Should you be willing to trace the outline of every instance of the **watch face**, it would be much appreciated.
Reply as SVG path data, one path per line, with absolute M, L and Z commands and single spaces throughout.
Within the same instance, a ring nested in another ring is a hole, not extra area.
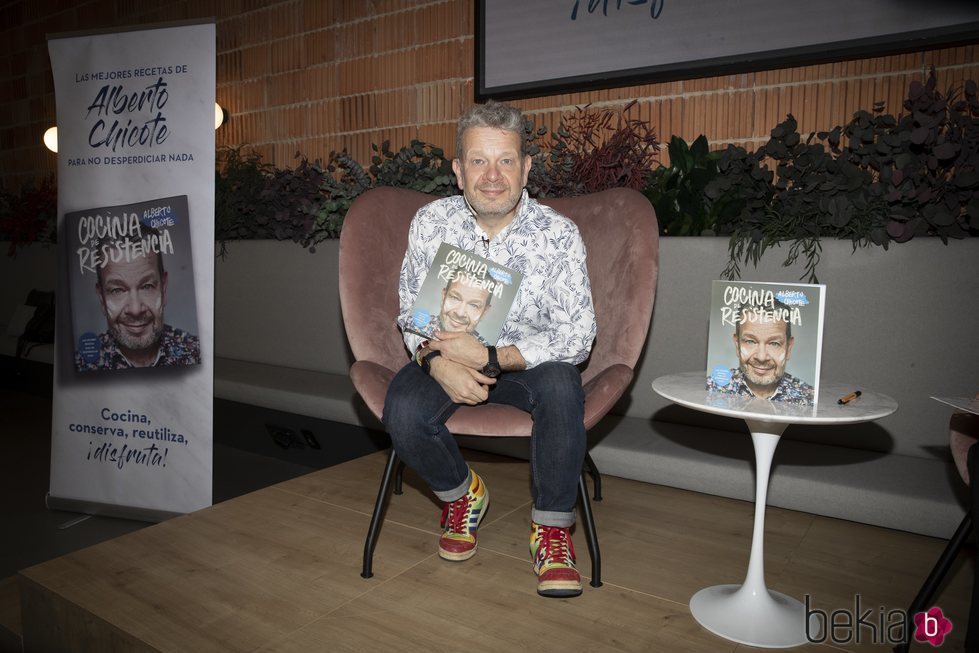
M 486 376 L 493 378 L 495 378 L 499 376 L 501 372 L 500 367 L 488 365 L 482 369 L 482 373 Z

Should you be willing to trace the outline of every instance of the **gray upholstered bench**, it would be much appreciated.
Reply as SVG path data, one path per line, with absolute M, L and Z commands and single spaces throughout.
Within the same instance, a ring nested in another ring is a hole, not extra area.
M 349 376 L 218 357 L 215 361 L 215 398 L 331 421 L 380 429 L 381 425 L 360 403 Z
M 768 505 L 947 538 L 961 518 L 965 498 L 953 464 L 946 460 L 884 453 L 782 438 L 774 458 L 768 497 Z M 747 430 L 736 432 L 626 417 L 620 419 L 608 435 L 590 451 L 602 473 L 748 501 L 754 498 L 754 484 L 752 444 Z

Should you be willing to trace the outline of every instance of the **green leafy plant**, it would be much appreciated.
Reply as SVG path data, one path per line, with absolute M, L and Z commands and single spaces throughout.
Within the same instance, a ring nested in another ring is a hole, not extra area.
M 803 141 L 798 133 L 795 118 L 790 116 L 773 129 L 768 143 L 755 154 L 746 154 L 738 148 L 727 148 L 720 162 L 721 177 L 707 188 L 708 198 L 732 202 L 740 208 L 737 214 L 725 216 L 718 224 L 718 233 L 731 236 L 730 261 L 723 274 L 728 278 L 740 276 L 740 261 L 756 264 L 769 247 L 789 242 L 785 266 L 792 265 L 802 255 L 805 262 L 805 277 L 812 281 L 817 281 L 816 269 L 821 253 L 821 238 L 828 237 L 852 239 L 855 248 L 873 243 L 886 245 L 886 207 L 879 187 L 874 187 L 872 173 L 843 158 L 836 157 L 820 143 L 813 143 L 814 135 Z M 775 174 L 763 166 L 766 159 L 775 163 Z
M 321 168 L 318 162 L 310 164 L 304 158 L 301 164 L 309 169 L 311 175 L 315 175 L 316 192 L 300 200 L 298 206 L 303 228 L 303 236 L 300 243 L 314 253 L 316 244 L 326 239 L 339 237 L 345 215 L 354 199 L 372 186 L 372 180 L 359 163 L 354 160 L 345 149 L 339 152 L 331 152 L 325 167 Z
M 367 171 L 344 150 L 331 152 L 325 163 L 309 160 L 297 153 L 299 162 L 295 168 L 278 168 L 261 162 L 261 157 L 255 153 L 244 154 L 238 149 L 227 149 L 220 152 L 216 186 L 216 238 L 221 244 L 221 254 L 226 253 L 227 240 L 268 238 L 294 241 L 314 252 L 317 244 L 327 239 L 338 237 L 347 211 L 358 195 L 375 186 L 397 186 L 439 195 L 452 194 L 456 189 L 451 165 L 440 148 L 417 140 L 396 152 L 391 151 L 388 142 L 373 147 L 376 153 Z
M 242 154 L 238 148 L 219 151 L 219 168 L 217 173 L 215 198 L 216 240 L 221 243 L 221 255 L 225 254 L 227 240 L 267 238 L 293 241 L 315 250 L 315 244 L 328 237 L 335 237 L 339 232 L 339 224 L 331 220 L 330 207 L 340 200 L 334 197 L 337 184 L 331 174 L 335 168 L 324 170 L 319 164 L 301 157 L 298 165 L 293 169 L 279 169 L 264 163 L 256 153 Z M 332 154 L 331 161 L 340 160 L 342 155 Z
M 215 236 L 221 247 L 220 253 L 225 255 L 227 241 L 239 239 L 264 239 L 292 240 L 314 251 L 317 242 L 338 235 L 342 220 L 344 192 L 353 186 L 358 172 L 363 173 L 358 164 L 352 174 L 344 173 L 350 161 L 345 152 L 333 153 L 326 168 L 297 154 L 300 163 L 293 169 L 280 169 L 264 163 L 257 153 L 243 154 L 240 149 L 219 150 L 215 200 Z
M 730 236 L 730 261 L 723 274 L 726 278 L 739 277 L 741 262 L 756 264 L 769 247 L 788 242 L 786 267 L 802 257 L 805 263 L 804 279 L 814 281 L 824 238 L 850 239 L 855 248 L 872 245 L 887 247 L 892 239 L 901 243 L 916 235 L 934 235 L 946 240 L 979 234 L 979 104 L 974 81 L 964 85 L 964 99 L 957 99 L 954 91 L 942 96 L 935 88 L 934 70 L 926 83 L 912 82 L 904 108 L 908 112 L 897 117 L 883 113 L 883 104 L 875 105 L 873 114 L 859 110 L 847 125 L 801 138 L 792 115 L 773 129 L 768 143 L 752 154 L 737 146 L 728 146 L 718 161 L 719 175 L 704 188 L 708 202 L 737 206 L 737 212 L 719 214 L 717 233 Z
M 842 134 L 849 140 L 846 149 L 835 145 L 835 150 L 855 165 L 871 171 L 888 208 L 887 232 L 894 241 L 903 242 L 917 235 L 934 235 L 946 242 L 948 238 L 961 238 L 979 231 L 979 100 L 975 81 L 968 80 L 961 89 L 950 89 L 943 94 L 938 91 L 933 68 L 925 82 L 913 81 L 903 105 L 905 112 L 897 117 L 881 113 L 884 107 L 877 107 L 874 116 L 865 111 L 857 112 Z M 831 144 L 836 141 L 828 134 Z
M 702 134 L 689 145 L 681 138 L 673 135 L 668 145 L 669 165 L 656 168 L 650 174 L 642 191 L 654 206 L 661 236 L 712 236 L 717 223 L 728 214 L 737 212 L 738 208 L 730 195 L 721 196 L 718 201 L 711 203 L 706 202 L 704 192 L 707 185 L 719 175 L 717 161 L 723 152 L 717 151 L 711 152 L 706 137 Z
M 215 180 L 215 238 L 221 245 L 221 254 L 226 253 L 226 241 L 262 237 L 257 235 L 266 233 L 270 211 L 271 198 L 268 191 L 269 181 L 274 171 L 273 166 L 263 163 L 257 153 L 243 153 L 240 148 L 220 148 L 216 154 L 217 168 Z
M 391 151 L 389 141 L 384 141 L 380 147 L 372 145 L 374 152 L 369 170 L 376 186 L 392 186 L 408 188 L 439 196 L 446 196 L 458 193 L 455 176 L 449 159 L 445 158 L 443 149 L 417 140 L 412 140 L 409 146 L 401 148 L 398 152 Z

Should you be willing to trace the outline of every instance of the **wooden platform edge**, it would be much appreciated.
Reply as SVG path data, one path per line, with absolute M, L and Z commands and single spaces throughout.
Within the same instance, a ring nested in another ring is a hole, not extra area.
M 21 611 L 19 585 L 15 576 L 0 580 L 0 653 L 19 653 L 23 652 L 22 640 Z
M 16 577 L 19 588 L 23 650 L 40 653 L 62 651 L 111 651 L 115 653 L 148 653 L 156 650 L 88 611 L 83 609 L 22 573 Z

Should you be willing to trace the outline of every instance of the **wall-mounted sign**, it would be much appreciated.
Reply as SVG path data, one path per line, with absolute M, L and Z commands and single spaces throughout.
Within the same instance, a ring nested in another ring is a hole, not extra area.
M 782 67 L 979 41 L 979 3 L 974 0 L 821 0 L 817 3 L 810 0 L 478 0 L 476 20 L 476 95 L 478 99 L 526 97 Z

